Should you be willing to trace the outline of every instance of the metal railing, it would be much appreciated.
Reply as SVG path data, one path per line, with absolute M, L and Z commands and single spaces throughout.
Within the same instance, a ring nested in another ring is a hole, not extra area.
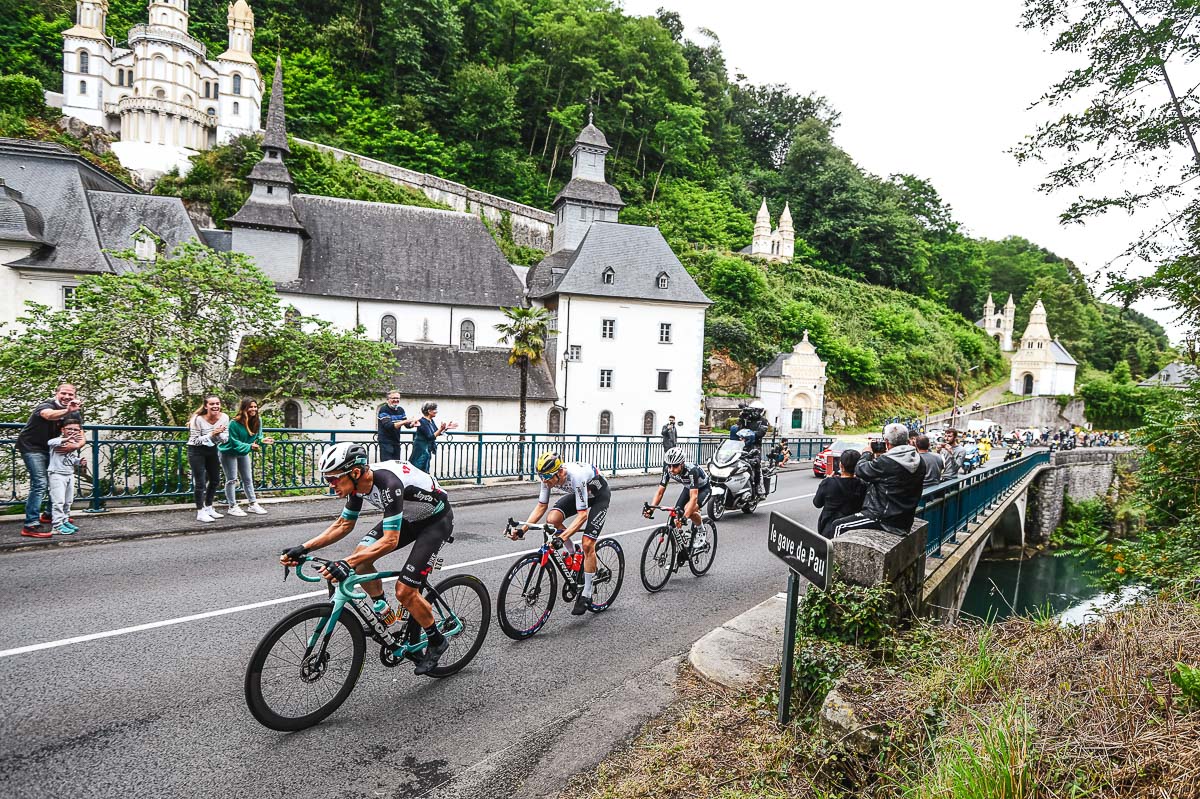
M 925 489 L 916 515 L 928 523 L 926 553 L 940 558 L 942 545 L 953 540 L 1014 490 L 1032 472 L 1050 463 L 1051 452 L 1040 451 L 986 470 L 981 470 Z
M 556 449 L 564 459 L 588 461 L 609 474 L 658 471 L 661 467 L 662 446 L 660 436 L 527 434 L 523 442 L 516 433 L 455 432 L 440 438 L 430 469 L 441 482 L 481 482 L 493 478 L 535 479 L 534 462 L 539 451 Z M 87 465 L 86 475 L 79 476 L 76 499 L 87 502 L 89 511 L 100 512 L 108 502 L 142 502 L 184 498 L 192 495 L 192 481 L 186 453 L 186 427 L 87 426 L 88 443 L 81 452 Z M 252 470 L 257 494 L 327 488 L 315 466 L 323 447 L 338 441 L 354 440 L 365 444 L 372 459 L 380 457 L 373 429 L 302 429 L 266 428 L 263 435 L 275 441 L 252 455 Z M 4 423 L 0 425 L 0 506 L 23 505 L 28 493 L 28 475 L 15 443 L 22 424 Z M 698 462 L 704 463 L 726 437 L 716 435 L 681 438 L 678 443 Z M 811 459 L 832 442 L 831 438 L 793 438 L 788 441 L 794 459 Z M 411 444 L 404 442 L 399 457 L 407 458 Z M 772 447 L 777 439 L 771 438 L 763 446 Z

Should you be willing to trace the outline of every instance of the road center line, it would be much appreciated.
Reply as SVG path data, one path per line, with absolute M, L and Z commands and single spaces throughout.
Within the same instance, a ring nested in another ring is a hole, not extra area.
M 314 591 L 180 617 L 62 639 L 18 647 L 0 651 L 0 658 L 8 657 L 111 637 L 135 633 L 171 626 L 318 597 L 327 597 L 326 589 Z M 465 568 L 502 560 L 513 560 L 525 554 L 537 551 L 540 547 L 488 557 L 442 567 L 442 571 Z M 616 538 L 653 529 L 662 525 L 652 524 L 605 535 L 604 537 Z M 813 497 L 810 493 L 760 503 L 759 507 L 763 507 Z M 386 582 L 392 582 L 396 578 L 391 578 Z

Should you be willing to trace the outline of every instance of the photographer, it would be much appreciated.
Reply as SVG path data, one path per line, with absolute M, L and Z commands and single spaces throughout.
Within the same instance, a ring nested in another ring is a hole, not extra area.
M 889 424 L 884 428 L 882 441 L 872 441 L 870 455 L 865 453 L 855 470 L 855 476 L 868 485 L 862 512 L 836 520 L 833 524 L 834 538 L 855 529 L 879 529 L 903 537 L 910 532 L 916 509 L 922 494 L 926 467 L 916 449 L 908 444 L 908 428 L 899 424 Z
M 676 418 L 672 415 L 668 417 L 668 421 L 661 429 L 662 446 L 665 452 L 676 447 L 678 442 Z
M 82 403 L 77 399 L 75 387 L 67 382 L 58 386 L 54 397 L 39 403 L 34 409 L 25 427 L 17 437 L 16 448 L 29 474 L 30 491 L 25 507 L 25 521 L 20 534 L 25 537 L 43 539 L 51 537 L 50 518 L 41 513 L 41 507 L 47 494 L 49 461 L 48 441 L 59 436 L 62 425 L 69 413 L 76 422 L 82 423 Z
M 748 405 L 744 403 L 739 405 L 740 410 L 736 435 L 731 428 L 731 435 L 735 435 L 744 442 L 745 457 L 751 468 L 756 493 L 760 498 L 767 496 L 762 480 L 762 460 L 761 445 L 770 427 L 765 419 L 765 408 L 761 402 L 756 400 Z

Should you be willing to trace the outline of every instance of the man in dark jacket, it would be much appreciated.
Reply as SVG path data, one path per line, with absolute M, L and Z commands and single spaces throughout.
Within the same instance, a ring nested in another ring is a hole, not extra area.
M 25 521 L 20 534 L 25 537 L 44 539 L 52 536 L 47 515 L 46 522 L 42 521 L 41 507 L 47 493 L 49 458 L 48 441 L 57 437 L 65 418 L 71 413 L 77 422 L 82 423 L 82 405 L 77 399 L 75 386 L 65 383 L 59 385 L 53 398 L 43 401 L 34 408 L 26 426 L 18 435 L 16 446 L 29 473 L 30 491 L 25 507 Z
M 379 460 L 383 461 L 400 459 L 401 448 L 400 433 L 402 428 L 411 427 L 414 423 L 407 419 L 405 410 L 400 404 L 402 395 L 397 391 L 390 391 L 387 397 L 387 402 L 379 407 L 377 412 L 378 422 L 377 432 L 380 454 Z
M 661 429 L 662 444 L 664 452 L 677 446 L 677 426 L 675 417 L 673 415 L 668 417 L 668 421 Z
M 903 424 L 889 424 L 884 428 L 883 436 L 887 451 L 873 458 L 860 460 L 854 475 L 868 485 L 862 512 L 836 520 L 833 526 L 834 538 L 856 529 L 879 529 L 901 536 L 907 535 L 910 531 L 922 493 L 926 467 L 915 447 L 908 444 L 909 431 Z

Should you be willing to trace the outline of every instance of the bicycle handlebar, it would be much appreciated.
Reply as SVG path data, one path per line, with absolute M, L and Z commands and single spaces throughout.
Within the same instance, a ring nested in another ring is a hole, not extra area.
M 377 575 L 360 575 L 356 573 L 348 577 L 346 581 L 336 583 L 336 590 L 341 593 L 348 599 L 352 598 L 361 599 L 367 596 L 365 592 L 355 590 L 359 583 L 366 582 L 377 577 Z M 329 568 L 334 562 L 307 554 L 295 567 L 296 576 L 305 582 L 316 583 L 322 582 L 325 578 L 306 575 L 303 570 L 304 564 L 310 562 Z M 288 576 L 290 567 L 284 565 L 284 580 Z

